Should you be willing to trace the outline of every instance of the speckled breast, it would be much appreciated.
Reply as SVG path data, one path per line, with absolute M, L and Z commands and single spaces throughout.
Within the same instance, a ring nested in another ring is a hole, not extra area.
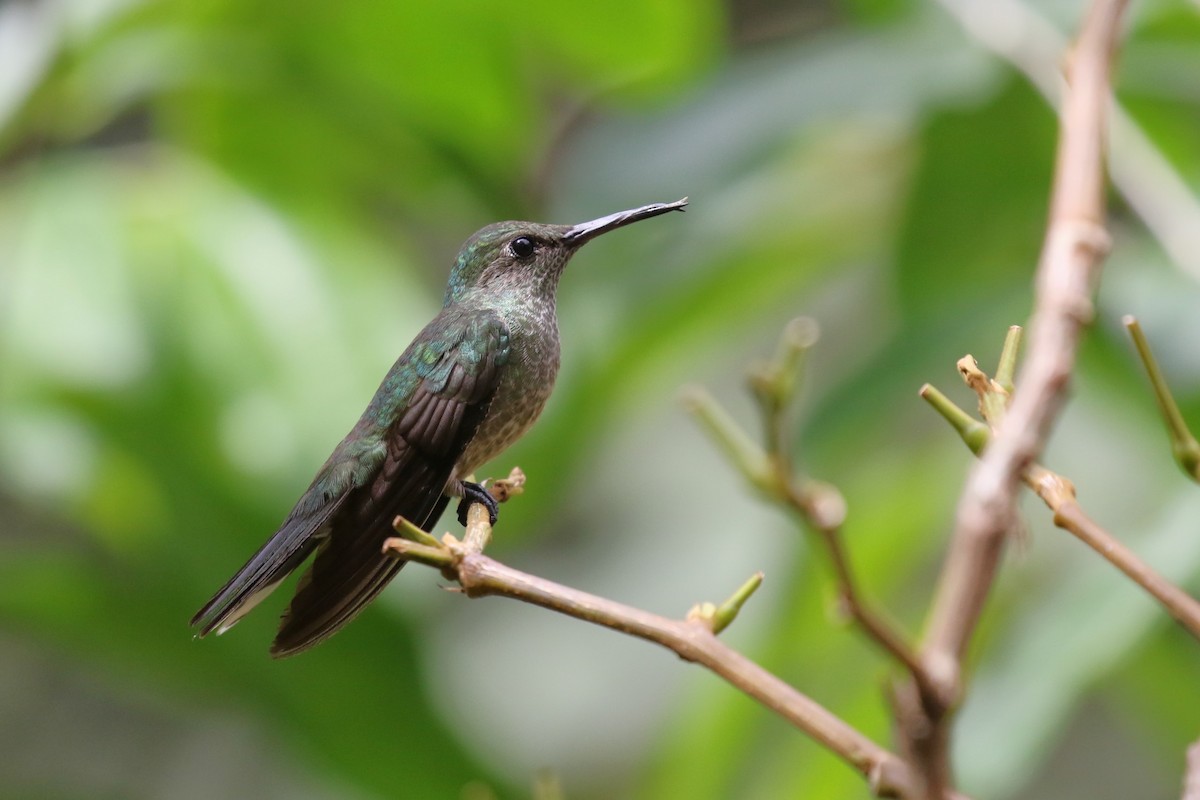
M 522 436 L 537 419 L 552 392 L 560 361 L 560 350 L 557 321 L 553 305 L 508 309 L 502 313 L 509 328 L 512 351 L 487 414 L 457 465 L 455 477 L 462 478 L 498 455 Z

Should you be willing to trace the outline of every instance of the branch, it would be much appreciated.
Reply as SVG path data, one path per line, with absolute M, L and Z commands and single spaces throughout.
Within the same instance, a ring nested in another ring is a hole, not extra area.
M 1065 397 L 1082 328 L 1092 320 L 1092 284 L 1109 243 L 1103 226 L 1103 136 L 1112 49 L 1124 0 L 1100 0 L 1092 6 L 1080 38 L 1071 75 L 1073 81 L 1065 103 L 1048 231 L 1038 270 L 1035 311 L 1032 318 L 1029 355 L 1021 371 L 1013 401 L 992 442 L 969 477 L 959 505 L 956 527 L 934 604 L 925 650 L 926 662 L 949 699 L 958 696 L 960 664 L 992 583 L 1005 534 L 1015 523 L 1015 495 L 1020 476 L 1038 456 Z
M 754 578 L 709 615 L 702 606 L 686 620 L 670 619 L 524 573 L 504 565 L 481 553 L 492 533 L 485 507 L 476 503 L 469 509 L 466 536 L 461 542 L 448 533 L 433 546 L 427 533 L 414 542 L 412 529 L 403 520 L 396 520 L 400 537 L 385 541 L 383 552 L 398 559 L 416 561 L 440 569 L 448 579 L 456 581 L 468 597 L 503 596 L 531 604 L 655 643 L 675 652 L 681 659 L 702 665 L 812 737 L 866 777 L 873 793 L 880 797 L 916 798 L 915 785 L 909 766 L 819 704 L 718 639 L 714 631 L 724 626 L 753 590 Z M 962 796 L 947 795 L 948 800 Z
M 1053 488 L 1049 497 L 1038 490 L 1039 495 L 1054 512 L 1054 523 L 1071 533 L 1102 556 L 1150 594 L 1194 637 L 1200 641 L 1200 603 L 1151 568 L 1117 538 L 1087 516 L 1074 497 L 1074 491 L 1069 482 L 1044 469 L 1040 481 Z
M 1069 70 L 1069 85 L 1064 102 L 1048 229 L 1038 268 L 1028 357 L 1016 382 L 1018 387 L 989 447 L 970 473 L 959 502 L 955 529 L 933 602 L 921 658 L 937 689 L 938 705 L 928 714 L 911 713 L 902 733 L 909 740 L 906 750 L 918 759 L 928 796 L 940 796 L 951 783 L 949 744 L 949 713 L 960 697 L 962 662 L 996 574 L 1006 534 L 1016 523 L 1016 496 L 1021 476 L 1038 457 L 1065 398 L 1082 328 L 1091 321 L 1093 283 L 1109 244 L 1104 225 L 1104 178 L 1103 159 L 1112 56 L 1125 0 L 1096 0 L 1089 9 Z M 898 701 L 903 702 L 912 691 L 900 691 Z
M 1112 534 L 1089 517 L 1077 501 L 1074 486 L 1070 480 L 1035 463 L 1028 468 L 1022 476 L 1023 482 L 1038 495 L 1054 514 L 1053 520 L 1055 525 L 1071 533 L 1116 567 L 1158 601 L 1194 637 L 1200 640 L 1200 603 L 1157 572 Z M 987 446 L 989 434 L 987 426 L 975 420 L 936 389 L 928 384 L 921 389 L 921 395 L 953 425 L 970 449 L 977 455 Z
M 764 445 L 755 444 L 708 392 L 698 387 L 689 387 L 684 396 L 685 405 L 704 426 L 751 485 L 791 514 L 801 526 L 814 533 L 824 548 L 831 566 L 838 595 L 839 612 L 856 623 L 861 631 L 908 672 L 926 696 L 935 689 L 915 651 L 893 625 L 869 606 L 860 593 L 840 532 L 847 512 L 844 500 L 836 488 L 823 482 L 798 476 L 787 447 L 787 411 L 793 400 L 804 354 L 817 342 L 817 326 L 809 319 L 795 319 L 785 327 L 774 360 L 751 369 L 749 385 L 761 408 Z

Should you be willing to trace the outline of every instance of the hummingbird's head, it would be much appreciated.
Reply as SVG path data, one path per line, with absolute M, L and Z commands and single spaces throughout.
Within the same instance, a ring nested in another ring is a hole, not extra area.
M 505 289 L 534 290 L 553 294 L 559 277 L 570 258 L 584 243 L 597 236 L 625 225 L 686 207 L 688 200 L 684 198 L 673 203 L 659 203 L 619 212 L 587 222 L 574 225 L 555 225 L 516 221 L 497 222 L 484 227 L 469 238 L 461 248 L 450 276 L 445 298 L 446 305 L 459 301 L 472 289 L 500 291 Z

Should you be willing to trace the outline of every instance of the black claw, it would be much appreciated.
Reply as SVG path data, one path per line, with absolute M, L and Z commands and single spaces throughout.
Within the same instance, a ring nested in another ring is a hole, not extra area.
M 469 507 L 474 503 L 481 503 L 486 507 L 489 513 L 489 524 L 494 526 L 497 520 L 498 512 L 498 502 L 481 484 L 463 481 L 462 486 L 462 497 L 457 509 L 458 519 L 461 525 L 466 526 Z

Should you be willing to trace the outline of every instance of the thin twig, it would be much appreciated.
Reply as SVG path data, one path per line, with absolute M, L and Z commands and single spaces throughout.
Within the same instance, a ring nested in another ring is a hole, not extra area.
M 1054 524 L 1071 533 L 1102 556 L 1162 604 L 1165 609 L 1194 637 L 1200 640 L 1200 602 L 1158 573 L 1113 535 L 1089 517 L 1075 499 L 1074 490 L 1069 481 L 1043 468 L 1035 467 L 1029 471 L 1025 480 L 1054 512 Z
M 782 504 L 795 515 L 799 523 L 814 532 L 824 548 L 831 565 L 841 612 L 854 621 L 863 633 L 907 670 L 921 689 L 922 698 L 932 693 L 933 688 L 923 664 L 910 644 L 886 619 L 872 609 L 863 598 L 843 543 L 842 528 L 845 517 L 845 503 L 840 493 L 831 486 L 810 479 L 799 486 L 793 474 L 794 470 L 786 451 L 783 434 L 782 407 L 770 409 L 765 423 L 768 439 L 768 460 L 775 473 L 774 481 L 782 488 Z
M 891 624 L 873 610 L 862 598 L 843 544 L 840 523 L 833 526 L 824 521 L 829 516 L 812 510 L 812 502 L 789 481 L 786 491 L 786 506 L 797 515 L 801 523 L 813 530 L 824 546 L 832 568 L 838 596 L 839 609 L 859 626 L 868 637 L 905 668 L 920 688 L 922 698 L 932 696 L 934 688 L 921 661 L 912 647 L 894 628 Z
M 815 533 L 829 559 L 838 596 L 839 610 L 871 640 L 912 675 L 923 696 L 930 696 L 934 688 L 917 653 L 895 627 L 865 601 L 856 581 L 841 535 L 846 512 L 845 501 L 835 487 L 809 478 L 798 477 L 788 445 L 787 413 L 794 396 L 803 356 L 816 342 L 817 330 L 814 322 L 800 317 L 786 325 L 773 360 L 756 366 L 749 375 L 749 385 L 759 405 L 763 429 L 763 444 L 759 447 L 705 390 L 694 386 L 685 392 L 685 404 L 711 434 L 747 480 L 765 496 L 791 513 L 801 527 Z
M 674 620 L 524 573 L 495 561 L 475 549 L 491 537 L 482 530 L 489 527 L 486 509 L 479 503 L 469 509 L 467 534 L 462 542 L 447 534 L 443 539 L 446 557 L 431 564 L 458 583 L 467 597 L 505 596 L 659 644 L 687 661 L 700 664 L 802 730 L 866 777 L 873 793 L 880 797 L 916 798 L 911 770 L 903 761 L 818 704 L 737 651 L 724 644 L 704 620 Z M 409 539 L 393 538 L 385 544 L 383 552 L 406 559 L 414 546 Z
M 1071 533 L 1116 567 L 1153 597 L 1195 637 L 1200 641 L 1200 602 L 1158 573 L 1111 533 L 1090 518 L 1078 503 L 1074 487 L 1070 480 L 1035 463 L 1022 474 L 1022 481 L 1038 495 L 1053 513 L 1055 525 Z M 971 450 L 978 455 L 988 445 L 989 435 L 987 426 L 973 418 L 928 383 L 921 391 L 921 396 L 951 423 Z
M 1131 337 L 1152 387 L 1158 407 L 1166 425 L 1174 459 L 1187 476 L 1194 481 L 1200 481 L 1200 444 L 1191 432 L 1186 423 L 1137 319 L 1127 314 L 1122 321 Z

